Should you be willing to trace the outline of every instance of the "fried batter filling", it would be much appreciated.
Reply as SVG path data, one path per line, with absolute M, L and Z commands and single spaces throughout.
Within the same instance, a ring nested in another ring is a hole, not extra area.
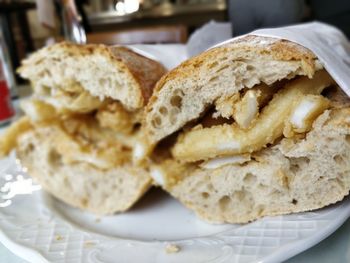
M 80 83 L 73 80 L 69 81 L 65 81 L 64 85 L 58 85 L 47 87 L 44 85 L 37 85 L 33 82 L 32 85 L 34 92 L 33 97 L 41 101 L 53 106 L 57 112 L 64 113 L 68 113 L 72 112 L 79 113 L 88 113 L 99 108 L 104 102 L 97 97 L 92 96 L 90 93 L 83 89 Z
M 332 105 L 330 101 L 320 93 L 326 88 L 337 84 L 325 70 L 320 70 L 310 79 L 306 77 L 299 77 L 289 81 L 284 81 L 271 86 L 260 84 L 239 94 L 226 98 L 219 98 L 215 103 L 216 112 L 202 118 L 200 123 L 190 129 L 181 132 L 171 150 L 172 155 L 174 159 L 184 163 L 200 162 L 201 168 L 212 169 L 231 163 L 239 164 L 250 160 L 250 154 L 258 151 L 284 137 L 304 136 L 310 130 L 315 119 Z M 207 120 L 212 118 L 211 126 Z M 222 122 L 215 122 L 218 118 Z
M 34 96 L 27 100 L 22 101 L 20 105 L 26 116 L 13 124 L 2 137 L 0 143 L 0 155 L 6 156 L 17 145 L 17 137 L 26 132 L 32 130 L 39 129 L 46 126 L 50 128 L 50 133 L 54 139 L 50 142 L 52 146 L 62 157 L 62 161 L 67 164 L 80 163 L 87 163 L 100 169 L 109 169 L 134 161 L 133 152 L 138 144 L 142 137 L 140 134 L 141 111 L 127 111 L 120 102 L 111 100 L 100 101 L 99 98 L 94 97 L 84 91 L 80 91 L 79 85 L 67 88 L 60 94 L 60 100 L 56 96 L 47 96 L 41 99 L 39 90 L 34 90 Z M 75 97 L 78 101 L 72 102 L 76 106 L 62 109 L 61 101 L 67 102 Z M 67 95 L 69 90 L 76 92 L 76 95 Z M 56 103 L 50 103 L 51 100 Z M 49 101 L 46 99 L 50 97 Z

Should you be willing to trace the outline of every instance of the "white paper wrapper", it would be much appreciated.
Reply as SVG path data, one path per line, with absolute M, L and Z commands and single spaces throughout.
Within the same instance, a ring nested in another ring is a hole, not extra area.
M 232 36 L 232 28 L 231 23 L 227 22 L 221 22 L 211 21 L 205 24 L 192 33 L 187 43 L 187 52 L 189 57 L 194 56 L 206 50 L 214 45 L 231 38 Z
M 342 32 L 332 26 L 318 22 L 315 22 L 298 25 L 271 29 L 262 29 L 254 31 L 248 34 L 284 39 L 295 42 L 311 50 L 316 55 L 327 70 L 342 89 L 350 96 L 350 43 Z M 130 45 L 134 50 L 153 59 L 160 61 L 169 70 L 173 68 L 190 57 L 188 53 L 188 45 L 183 45 L 175 44 L 173 45 Z M 222 45 L 233 41 L 244 36 L 239 36 L 220 43 L 214 47 Z
M 262 29 L 251 32 L 247 35 L 253 35 L 271 37 L 288 40 L 299 44 L 309 49 L 317 56 L 328 72 L 338 84 L 345 93 L 350 97 L 350 43 L 342 32 L 332 26 L 318 22 L 314 22 L 286 27 L 267 29 Z M 233 41 L 244 36 L 240 36 L 223 42 L 215 46 L 219 46 Z
M 168 70 L 170 70 L 177 66 L 182 62 L 188 58 L 187 50 L 187 46 L 183 44 L 158 44 L 154 45 L 140 44 L 136 44 L 134 45 L 128 45 L 128 47 L 132 49 L 136 52 L 151 59 L 156 60 L 163 64 Z

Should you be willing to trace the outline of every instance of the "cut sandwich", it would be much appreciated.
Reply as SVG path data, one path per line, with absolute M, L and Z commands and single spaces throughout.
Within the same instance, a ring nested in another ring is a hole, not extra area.
M 23 165 L 28 168 L 28 173 L 38 181 L 44 189 L 70 205 L 99 214 L 110 214 L 127 210 L 148 190 L 152 183 L 147 164 L 136 163 L 134 156 L 135 146 L 142 140 L 140 119 L 156 82 L 165 72 L 164 67 L 157 62 L 140 55 L 125 47 L 108 47 L 101 45 L 78 45 L 67 43 L 60 43 L 38 51 L 24 61 L 18 71 L 22 77 L 30 80 L 34 93 L 29 99 L 22 101 L 21 107 L 26 115 L 10 126 L 0 140 L 0 155 L 7 155 L 14 147 L 18 157 Z
M 295 43 L 284 40 L 250 35 L 211 49 L 185 62 L 161 78 L 146 110 L 145 123 L 149 146 L 154 148 L 152 176 L 157 183 L 202 218 L 211 222 L 245 223 L 267 215 L 278 215 L 317 209 L 342 200 L 350 191 L 350 100 L 337 85 L 314 54 L 309 50 Z

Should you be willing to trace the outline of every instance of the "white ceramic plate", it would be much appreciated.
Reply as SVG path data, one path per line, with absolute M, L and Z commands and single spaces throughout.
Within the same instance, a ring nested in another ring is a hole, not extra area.
M 280 262 L 310 247 L 326 237 L 338 228 L 350 216 L 350 200 L 347 199 L 340 203 L 318 211 L 293 215 L 266 218 L 247 225 L 211 225 L 197 219 L 193 213 L 159 190 L 150 191 L 131 211 L 124 214 L 100 218 L 67 206 L 42 191 L 43 190 L 30 179 L 13 155 L 0 161 L 0 241 L 17 255 L 32 262 L 182 262 Z M 177 245 L 181 250 L 176 253 L 167 253 L 166 248 L 170 245 Z

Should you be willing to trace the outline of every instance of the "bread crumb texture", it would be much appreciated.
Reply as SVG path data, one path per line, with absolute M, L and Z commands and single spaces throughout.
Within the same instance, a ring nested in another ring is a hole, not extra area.
M 180 252 L 180 247 L 178 245 L 172 244 L 167 244 L 165 248 L 166 253 L 169 254 L 176 253 Z
M 291 79 L 297 76 L 307 76 L 311 78 L 322 66 L 312 52 L 305 48 L 289 41 L 272 39 L 264 37 L 250 36 L 207 51 L 186 61 L 160 79 L 157 84 L 154 92 L 147 107 L 146 125 L 150 141 L 154 143 L 174 132 L 190 121 L 198 118 L 206 108 L 220 98 L 229 98 L 234 94 L 245 88 L 249 89 L 261 83 L 269 85 L 283 79 Z
M 199 167 L 186 175 L 174 185 L 169 186 L 167 190 L 188 207 L 194 210 L 200 218 L 211 222 L 246 223 L 264 216 L 278 215 L 313 210 L 340 201 L 349 193 L 350 185 L 350 108 L 340 108 L 325 111 L 313 124 L 313 129 L 303 138 L 284 138 L 277 144 L 252 154 L 252 160 L 243 164 L 231 164 L 215 169 L 203 169 Z

